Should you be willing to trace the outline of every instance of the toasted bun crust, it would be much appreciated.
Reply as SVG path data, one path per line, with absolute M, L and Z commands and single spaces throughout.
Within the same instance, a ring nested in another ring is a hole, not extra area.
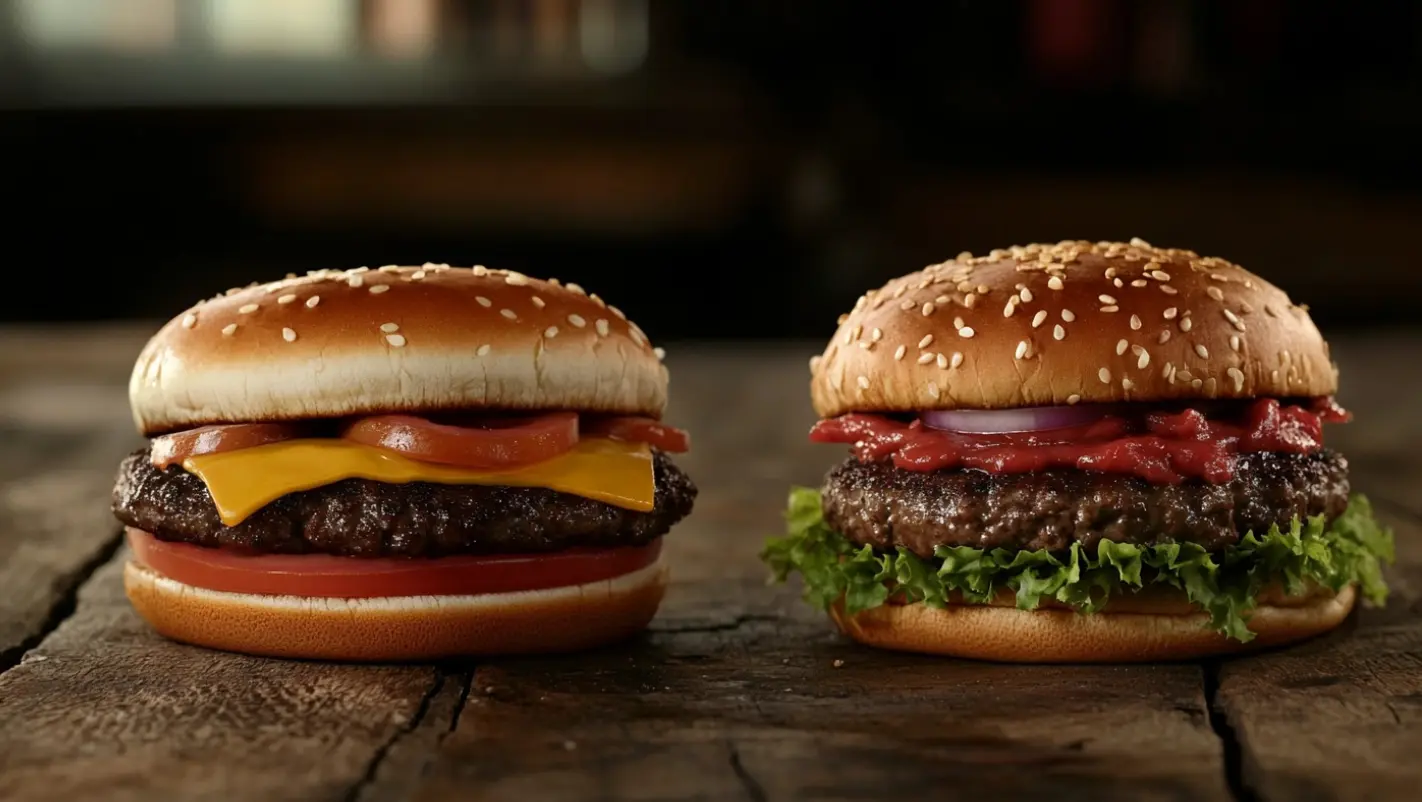
M 665 561 L 611 580 L 551 590 L 469 596 L 440 596 L 343 599 L 251 595 L 206 590 L 174 581 L 132 561 L 125 566 L 125 589 L 135 609 L 157 632 L 174 640 L 210 648 L 264 656 L 345 661 L 407 661 L 462 656 L 545 653 L 581 650 L 621 640 L 640 632 L 654 616 L 664 594 L 667 577 Z
M 1075 242 L 1015 247 L 977 258 L 967 254 L 896 279 L 860 298 L 820 357 L 811 360 L 811 393 L 815 409 L 822 418 L 857 411 L 909 411 L 931 409 L 993 409 L 1091 402 L 1151 401 L 1330 395 L 1337 390 L 1337 372 L 1327 346 L 1304 307 L 1293 304 L 1285 292 L 1231 262 L 1186 250 L 1157 248 L 1137 239 L 1128 244 Z
M 1027 611 L 1004 605 L 953 604 L 941 610 L 921 604 L 885 605 L 850 616 L 840 606 L 831 610 L 832 618 L 843 632 L 863 644 L 888 649 L 1014 663 L 1113 663 L 1184 660 L 1256 650 L 1300 641 L 1325 633 L 1343 622 L 1355 605 L 1356 593 L 1351 585 L 1336 595 L 1328 593 L 1263 601 L 1253 612 L 1248 626 L 1258 637 L 1246 643 L 1232 640 L 1207 627 L 1208 615 L 1192 611 L 1184 597 L 1109 604 L 1103 612 L 1085 615 L 1066 609 L 1049 608 Z
M 128 389 L 137 427 L 145 436 L 204 424 L 332 417 L 366 413 L 455 409 L 573 409 L 660 417 L 666 404 L 668 375 L 643 332 L 615 309 L 576 285 L 534 279 L 508 271 L 430 265 L 346 271 L 316 271 L 306 276 L 236 289 L 198 304 L 171 320 L 149 341 L 136 362 Z

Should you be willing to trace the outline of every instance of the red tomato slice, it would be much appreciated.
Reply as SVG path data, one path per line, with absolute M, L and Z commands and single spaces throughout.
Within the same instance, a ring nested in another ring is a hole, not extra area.
M 206 426 L 153 438 L 151 460 L 156 467 L 165 468 L 170 464 L 179 463 L 191 456 L 222 452 L 259 446 L 309 435 L 309 427 L 293 423 L 244 423 Z
M 564 453 L 575 446 L 579 438 L 578 416 L 572 412 L 555 412 L 544 414 L 512 417 L 464 416 L 445 416 L 439 420 L 411 415 L 385 415 L 362 418 L 346 426 L 342 435 L 353 441 L 398 452 L 414 460 L 475 469 L 502 469 L 541 462 Z
M 654 563 L 661 551 L 661 538 L 645 546 L 602 549 L 571 549 L 544 554 L 445 557 L 436 559 L 360 558 L 316 554 L 300 555 L 248 555 L 225 550 L 162 541 L 142 530 L 127 528 L 128 543 L 138 561 L 159 574 L 190 586 L 235 593 L 313 597 L 356 598 L 427 595 L 476 595 L 538 590 L 592 583 L 632 573 Z
M 600 436 L 618 440 L 646 443 L 662 451 L 674 453 L 683 453 L 689 450 L 690 442 L 689 433 L 647 417 L 619 416 L 620 417 L 588 418 L 583 421 L 582 436 Z

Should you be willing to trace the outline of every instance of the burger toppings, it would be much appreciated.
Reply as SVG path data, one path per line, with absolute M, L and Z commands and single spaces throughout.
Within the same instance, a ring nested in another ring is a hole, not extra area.
M 547 553 L 566 548 L 604 548 L 649 544 L 690 512 L 698 490 L 664 453 L 652 452 L 645 459 L 650 503 L 643 510 L 544 487 L 500 484 L 444 484 L 423 480 L 395 483 L 366 478 L 346 478 L 282 495 L 230 523 L 203 479 L 178 467 L 154 468 L 145 450 L 127 456 L 121 465 L 113 495 L 114 514 L 126 525 L 154 534 L 160 540 L 228 550 L 237 555 L 318 553 L 361 558 L 431 558 L 470 554 Z
M 1178 484 L 1192 478 L 1223 484 L 1233 479 L 1240 454 L 1267 452 L 1310 454 L 1322 448 L 1322 422 L 1347 420 L 1347 414 L 1328 398 L 1305 405 L 1260 398 L 1245 405 L 1194 406 L 1181 409 L 1145 408 L 1125 404 L 1106 408 L 1068 407 L 1062 412 L 1017 412 L 966 414 L 927 413 L 911 422 L 876 414 L 852 413 L 818 422 L 810 432 L 813 442 L 852 444 L 856 456 L 865 463 L 888 458 L 899 469 L 918 471 L 972 468 L 996 474 L 1036 472 L 1058 467 L 1134 476 L 1157 484 Z M 947 425 L 963 427 L 956 431 L 933 427 Z M 1022 429 L 1031 422 L 1043 428 Z
M 151 457 L 154 465 L 161 468 L 174 464 L 180 464 L 189 457 L 255 447 L 310 435 L 308 425 L 292 423 L 250 423 L 238 424 L 211 425 L 157 437 L 152 440 Z
M 386 415 L 361 418 L 346 426 L 342 432 L 344 437 L 354 442 L 386 449 L 418 461 L 478 469 L 496 470 L 542 462 L 571 450 L 579 441 L 578 415 L 571 412 L 555 412 L 539 415 L 499 417 L 484 415 L 473 416 L 425 417 L 410 415 Z
M 1211 627 L 1241 642 L 1253 639 L 1246 620 L 1261 594 L 1280 588 L 1293 598 L 1320 587 L 1336 592 L 1355 582 L 1366 599 L 1380 605 L 1388 594 L 1379 569 L 1379 559 L 1393 560 L 1393 536 L 1375 521 L 1366 500 L 1357 496 L 1331 524 L 1323 514 L 1243 534 L 1235 545 L 1219 553 L 1195 543 L 1165 542 L 1145 546 L 1100 537 L 1092 548 L 1077 542 L 1062 551 L 938 546 L 927 560 L 904 547 L 881 551 L 851 541 L 826 522 L 818 491 L 797 487 L 790 495 L 787 536 L 770 540 L 762 555 L 778 579 L 784 580 L 792 571 L 802 574 L 806 599 L 823 610 L 840 601 L 849 615 L 887 603 L 922 603 L 938 609 L 952 604 L 997 602 L 1001 593 L 1014 594 L 1017 608 L 1031 610 L 1052 602 L 1086 613 L 1101 611 L 1113 596 L 1154 586 L 1174 588 L 1209 615 Z
M 250 554 L 164 541 L 140 530 L 129 527 L 126 538 L 137 559 L 147 567 L 183 584 L 224 592 L 334 598 L 371 598 L 393 596 L 465 595 L 532 591 L 586 584 L 632 573 L 655 563 L 661 549 L 660 538 L 645 545 L 598 549 L 572 548 L 549 554 L 515 554 L 450 556 L 437 560 L 413 560 L 401 558 L 355 559 L 318 554 Z
M 1309 454 L 1254 453 L 1241 455 L 1235 477 L 1228 483 L 1151 484 L 1137 477 L 1064 468 L 1031 473 L 993 474 L 975 470 L 904 471 L 887 462 L 863 462 L 850 458 L 829 473 L 822 490 L 825 522 L 856 545 L 889 551 L 901 548 L 930 559 L 939 546 L 1063 551 L 1078 543 L 1091 552 L 1102 539 L 1146 545 L 1189 541 L 1214 552 L 1235 545 L 1248 531 L 1262 532 L 1277 524 L 1321 515 L 1331 522 L 1348 506 L 1350 488 L 1346 459 L 1327 449 Z

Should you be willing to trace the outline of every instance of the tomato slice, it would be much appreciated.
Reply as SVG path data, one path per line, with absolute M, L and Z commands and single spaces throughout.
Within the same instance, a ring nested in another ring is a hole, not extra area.
M 415 460 L 475 469 L 500 469 L 541 462 L 566 452 L 575 446 L 579 438 L 578 416 L 572 412 L 555 412 L 546 414 L 512 417 L 474 416 L 444 416 L 439 419 L 409 415 L 385 415 L 362 418 L 345 426 L 343 436 L 356 442 L 395 451 Z
M 683 453 L 689 450 L 690 444 L 689 433 L 650 418 L 635 416 L 618 416 L 584 419 L 582 431 L 583 436 L 600 436 L 618 440 L 645 443 L 665 452 Z
M 152 440 L 151 461 L 157 468 L 165 468 L 193 456 L 249 448 L 310 435 L 310 426 L 293 423 L 243 423 L 237 424 L 211 425 L 157 437 Z
M 475 595 L 540 590 L 592 583 L 632 573 L 654 563 L 661 552 L 661 538 L 644 546 L 601 549 L 572 549 L 542 554 L 443 557 L 434 559 L 362 558 L 316 554 L 296 555 L 257 555 L 162 541 L 142 530 L 126 528 L 128 544 L 139 562 L 161 575 L 190 586 L 233 593 L 341 598 L 362 598 L 427 595 Z

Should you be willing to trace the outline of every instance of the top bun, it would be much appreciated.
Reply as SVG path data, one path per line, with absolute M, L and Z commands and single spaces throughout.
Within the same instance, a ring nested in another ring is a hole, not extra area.
M 422 267 L 385 266 L 377 270 L 323 271 L 233 290 L 198 304 L 167 323 L 144 347 L 131 374 L 129 392 L 135 423 L 145 436 L 207 424 L 337 417 L 355 414 L 481 409 L 592 411 L 660 417 L 666 405 L 668 374 L 643 332 L 619 311 L 576 285 L 530 278 L 517 272 L 427 264 Z
M 811 393 L 816 412 L 825 418 L 856 411 L 907 411 L 941 409 L 994 409 L 1099 402 L 1130 402 L 1331 395 L 1337 390 L 1337 371 L 1325 342 L 1306 311 L 1275 286 L 1229 261 L 1178 249 L 1161 249 L 1135 238 L 1129 243 L 1068 241 L 995 250 L 981 258 L 967 254 L 894 280 L 859 298 L 823 354 L 811 360 Z

